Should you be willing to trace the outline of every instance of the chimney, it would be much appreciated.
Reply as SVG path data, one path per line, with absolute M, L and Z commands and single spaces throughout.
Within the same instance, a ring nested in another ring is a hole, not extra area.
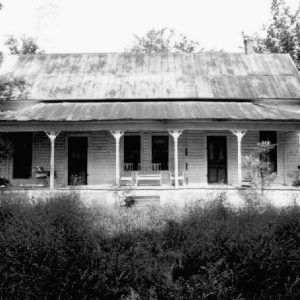
M 255 53 L 254 48 L 254 42 L 253 40 L 249 38 L 245 38 L 244 41 L 245 49 L 245 53 L 248 54 L 253 54 Z

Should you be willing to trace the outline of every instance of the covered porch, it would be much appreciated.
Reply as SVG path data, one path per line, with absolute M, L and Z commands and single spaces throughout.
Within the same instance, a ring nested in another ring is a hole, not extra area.
M 31 103 L 21 104 L 12 102 L 2 103 L 4 112 L 0 112 L 1 124 L 1 134 L 11 141 L 13 151 L 1 163 L 0 176 L 9 179 L 13 186 L 29 187 L 36 185 L 52 189 L 77 186 L 94 186 L 117 189 L 121 186 L 129 186 L 134 189 L 146 185 L 157 187 L 165 186 L 175 188 L 183 186 L 187 188 L 206 185 L 219 185 L 241 187 L 247 173 L 243 166 L 243 156 L 248 155 L 260 141 L 268 140 L 277 146 L 272 155 L 273 171 L 277 173 L 275 184 L 285 186 L 299 185 L 299 146 L 300 116 L 298 104 L 286 101 L 279 105 L 275 100 L 258 104 L 254 101 L 229 101 L 149 102 L 97 102 L 87 103 L 79 102 Z
M 155 128 L 140 130 L 129 128 L 125 130 L 92 129 L 90 124 L 73 125 L 72 131 L 70 126 L 52 129 L 35 131 L 37 126 L 27 125 L 22 133 L 14 131 L 12 127 L 4 135 L 11 139 L 14 150 L 0 165 L 1 177 L 9 179 L 13 188 L 80 189 L 110 189 L 129 188 L 138 190 L 147 189 L 189 189 L 213 187 L 242 187 L 243 179 L 247 178 L 247 171 L 243 166 L 243 157 L 250 154 L 258 143 L 268 136 L 272 143 L 276 144 L 276 151 L 273 157 L 277 175 L 273 187 L 280 187 L 297 185 L 299 177 L 298 165 L 300 156 L 299 147 L 299 132 L 289 125 L 291 130 L 270 130 L 276 128 L 276 124 L 264 124 L 260 130 L 254 128 L 254 123 L 248 128 L 237 129 L 237 124 L 234 128 L 223 130 L 225 124 L 220 124 L 220 128 L 215 128 L 216 124 L 207 124 L 208 129 L 199 129 L 204 127 L 204 123 L 197 125 L 201 128 L 172 128 L 174 129 Z M 234 125 L 226 123 L 228 127 Z M 123 127 L 129 126 L 128 122 Z

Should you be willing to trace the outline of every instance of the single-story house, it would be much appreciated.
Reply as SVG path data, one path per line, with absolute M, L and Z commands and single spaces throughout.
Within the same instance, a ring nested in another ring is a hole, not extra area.
M 260 141 L 269 141 L 277 145 L 269 155 L 273 170 L 277 173 L 275 185 L 288 186 L 298 183 L 300 159 L 299 134 L 300 126 L 300 78 L 296 66 L 288 54 L 258 54 L 248 51 L 248 53 L 169 53 L 155 54 L 133 53 L 55 54 L 25 55 L 6 57 L 0 72 L 24 77 L 29 84 L 27 99 L 0 100 L 0 133 L 12 142 L 13 152 L 0 162 L 0 177 L 6 178 L 15 186 L 47 186 L 52 189 L 67 188 L 73 186 L 91 188 L 113 188 L 125 185 L 137 189 L 145 185 L 171 189 L 186 189 L 207 186 L 240 186 L 247 175 L 243 165 L 243 156 L 249 154 Z

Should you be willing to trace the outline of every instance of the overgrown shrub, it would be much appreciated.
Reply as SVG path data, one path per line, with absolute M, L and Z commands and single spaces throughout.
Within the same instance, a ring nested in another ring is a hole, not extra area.
M 300 210 L 298 206 L 281 209 L 269 207 L 263 209 L 249 208 L 234 210 L 227 205 L 222 196 L 204 206 L 196 204 L 187 208 L 179 215 L 169 208 L 145 209 L 139 212 L 133 208 L 120 208 L 118 215 L 100 208 L 98 212 L 86 207 L 74 195 L 55 197 L 51 199 L 30 204 L 20 199 L 2 199 L 0 209 L 0 298 L 45 299 L 220 299 L 298 299 L 300 295 Z M 147 226 L 142 226 L 142 219 Z

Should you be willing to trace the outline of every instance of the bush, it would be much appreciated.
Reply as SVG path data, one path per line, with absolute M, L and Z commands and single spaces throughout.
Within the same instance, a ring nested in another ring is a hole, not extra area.
M 0 298 L 50 299 L 54 298 L 67 299 L 252 299 L 297 299 L 300 295 L 300 248 L 300 209 L 296 206 L 280 210 L 270 207 L 262 209 L 250 208 L 235 210 L 225 205 L 222 196 L 205 206 L 195 205 L 186 209 L 180 216 L 169 208 L 144 210 L 139 212 L 133 208 L 120 208 L 119 213 L 86 208 L 74 195 L 56 197 L 43 202 L 39 201 L 31 205 L 20 199 L 2 199 L 0 210 Z

